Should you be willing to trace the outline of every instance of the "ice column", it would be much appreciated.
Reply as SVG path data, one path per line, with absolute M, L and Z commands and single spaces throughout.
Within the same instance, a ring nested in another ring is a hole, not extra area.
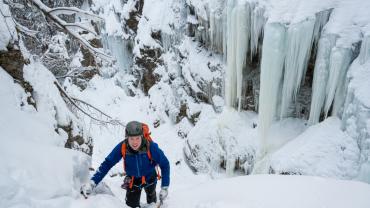
M 265 24 L 267 19 L 264 16 L 265 9 L 263 7 L 259 7 L 256 5 L 252 5 L 251 12 L 251 21 L 250 40 L 250 56 L 251 58 L 257 53 L 259 41 L 262 36 L 263 30 L 263 28 Z
M 276 113 L 277 107 L 278 97 L 281 87 L 281 82 L 283 73 L 284 63 L 286 40 L 286 28 L 283 24 L 277 23 L 267 23 L 265 27 L 265 31 L 264 35 L 262 52 L 263 52 L 261 65 L 261 69 L 259 105 L 259 127 L 258 127 L 261 140 L 261 144 L 262 148 L 266 148 L 266 141 L 267 133 L 268 129 L 271 124 Z
M 369 34 L 365 36 L 362 42 L 360 51 L 359 58 L 360 64 L 364 64 L 367 60 L 370 60 L 370 34 Z
M 103 35 L 102 41 L 104 49 L 110 51 L 111 55 L 116 58 L 120 70 L 126 70 L 130 68 L 132 64 L 132 51 L 130 51 L 130 49 L 129 42 L 123 39 L 119 36 L 113 36 Z
M 315 23 L 315 18 L 310 18 L 304 21 L 296 23 L 289 26 L 287 37 L 287 52 L 285 61 L 284 84 L 283 82 L 282 99 L 280 117 L 284 117 L 288 116 L 288 112 L 291 102 L 295 100 L 300 86 L 304 79 L 307 68 L 308 61 L 310 57 L 313 40 L 313 34 Z
M 231 26 L 227 28 L 232 30 L 228 32 L 227 60 L 226 81 L 225 92 L 226 98 L 226 102 L 227 106 L 235 106 L 235 101 L 238 101 L 238 108 L 240 111 L 241 103 L 242 84 L 243 72 L 243 68 L 245 68 L 245 62 L 247 53 L 249 46 L 250 15 L 250 11 L 249 4 L 241 4 L 243 5 L 238 5 L 232 10 L 231 17 Z
M 210 23 L 210 36 L 211 48 L 215 51 L 222 53 L 223 51 L 223 31 L 224 25 L 223 27 L 222 11 L 218 10 L 214 11 L 210 11 L 210 19 L 209 17 Z
M 309 122 L 310 124 L 314 124 L 319 122 L 320 115 L 325 102 L 327 81 L 329 76 L 329 69 L 331 49 L 335 46 L 336 36 L 330 34 L 326 34 L 320 38 L 318 46 L 318 50 L 316 59 L 315 64 L 313 81 L 312 88 L 312 95 L 310 111 Z
M 330 60 L 329 72 L 329 76 L 326 88 L 326 97 L 324 109 L 326 118 L 334 99 L 335 98 L 332 115 L 336 115 L 339 111 L 339 107 L 343 105 L 344 99 L 344 88 L 346 73 L 350 64 L 352 60 L 352 53 L 351 49 L 345 48 L 340 48 L 336 47 L 332 49 Z

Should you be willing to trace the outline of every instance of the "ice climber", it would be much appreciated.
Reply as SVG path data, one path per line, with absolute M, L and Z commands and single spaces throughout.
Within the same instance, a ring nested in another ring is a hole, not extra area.
M 125 139 L 116 146 L 100 166 L 91 179 L 89 183 L 82 185 L 81 192 L 84 196 L 91 194 L 93 190 L 105 176 L 109 170 L 123 158 L 123 167 L 126 174 L 122 188 L 126 189 L 126 204 L 130 207 L 140 207 L 140 197 L 143 188 L 146 193 L 146 199 L 148 204 L 155 203 L 157 202 L 156 189 L 157 180 L 161 178 L 161 177 L 157 168 L 160 167 L 162 176 L 161 189 L 159 195 L 161 203 L 167 197 L 170 180 L 170 167 L 168 159 L 156 143 L 151 140 L 148 126 L 142 123 L 135 121 L 131 121 L 126 125 L 125 132 Z

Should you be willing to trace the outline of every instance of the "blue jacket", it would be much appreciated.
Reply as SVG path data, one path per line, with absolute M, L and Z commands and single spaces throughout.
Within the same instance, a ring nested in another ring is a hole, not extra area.
M 155 142 L 150 142 L 150 150 L 152 157 L 152 163 L 150 160 L 146 152 L 139 152 L 132 154 L 126 153 L 125 169 L 128 176 L 133 176 L 136 178 L 140 178 L 144 175 L 148 180 L 154 173 L 156 164 L 160 165 L 162 177 L 162 182 L 161 187 L 169 186 L 170 180 L 169 176 L 170 174 L 170 167 L 169 162 L 167 158 Z M 99 168 L 91 179 L 97 184 L 101 181 L 110 169 L 122 159 L 122 154 L 121 149 L 123 141 L 119 143 L 105 159 L 105 161 L 101 164 Z

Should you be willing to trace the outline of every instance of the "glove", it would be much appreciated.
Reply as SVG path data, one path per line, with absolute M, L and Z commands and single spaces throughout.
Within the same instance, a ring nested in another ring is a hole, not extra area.
M 160 200 L 162 201 L 167 198 L 168 192 L 168 187 L 162 187 L 160 192 L 159 195 Z
M 86 196 L 91 194 L 93 190 L 96 186 L 95 182 L 91 180 L 90 182 L 82 185 L 81 188 L 81 194 L 85 196 L 86 198 Z
M 132 178 L 130 176 L 126 176 L 124 179 L 123 184 L 121 186 L 122 189 L 129 190 L 129 188 Z

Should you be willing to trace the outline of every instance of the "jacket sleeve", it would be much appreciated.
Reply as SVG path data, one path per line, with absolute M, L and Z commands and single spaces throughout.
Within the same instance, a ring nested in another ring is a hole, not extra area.
M 153 142 L 152 142 L 150 146 L 152 157 L 155 162 L 158 163 L 161 169 L 162 177 L 162 182 L 161 187 L 169 186 L 170 182 L 170 166 L 169 162 L 167 158 L 163 152 L 158 146 L 159 145 Z
M 120 142 L 105 159 L 103 163 L 100 166 L 91 179 L 92 180 L 94 181 L 96 185 L 98 185 L 111 168 L 121 160 L 122 156 L 121 150 L 122 142 Z

